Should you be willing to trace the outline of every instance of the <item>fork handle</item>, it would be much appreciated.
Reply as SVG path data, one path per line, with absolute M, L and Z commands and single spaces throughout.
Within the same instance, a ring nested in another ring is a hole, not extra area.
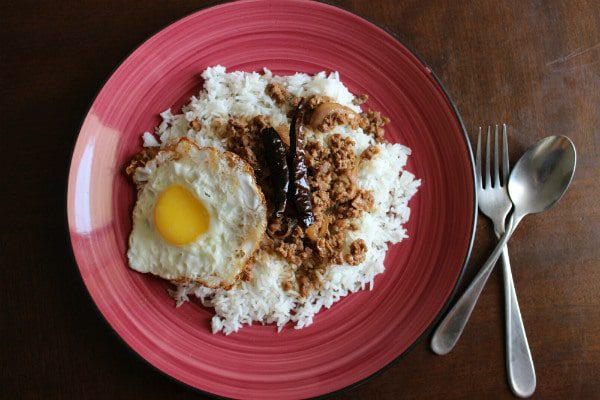
M 534 393 L 536 386 L 536 378 L 534 366 L 525 331 L 519 307 L 515 288 L 511 270 L 507 245 L 502 250 L 502 256 L 505 300 L 506 356 L 506 365 L 509 384 L 514 394 L 519 397 L 525 398 L 530 396 Z

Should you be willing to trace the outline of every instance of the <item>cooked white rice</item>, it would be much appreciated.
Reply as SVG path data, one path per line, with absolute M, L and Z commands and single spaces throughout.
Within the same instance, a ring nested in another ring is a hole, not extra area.
M 402 225 L 409 220 L 410 212 L 408 202 L 418 189 L 420 181 L 403 169 L 412 150 L 401 144 L 379 144 L 380 152 L 373 159 L 361 162 L 358 177 L 358 187 L 374 191 L 375 207 L 356 221 L 360 229 L 346 233 L 346 245 L 357 239 L 363 239 L 368 249 L 366 260 L 357 266 L 339 265 L 328 268 L 323 277 L 323 288 L 312 290 L 308 298 L 302 298 L 296 290 L 283 291 L 282 282 L 293 279 L 293 269 L 284 259 L 261 252 L 255 261 L 250 282 L 240 282 L 232 290 L 212 289 L 197 285 L 179 286 L 172 293 L 179 307 L 191 295 L 197 296 L 205 306 L 214 308 L 215 314 L 212 320 L 212 333 L 223 332 L 227 335 L 255 322 L 277 325 L 279 332 L 290 320 L 298 329 L 311 325 L 314 315 L 324 307 L 329 308 L 347 294 L 366 288 L 373 289 L 374 277 L 384 271 L 384 257 L 389 243 L 397 243 L 408 236 Z M 182 108 L 182 114 L 173 115 L 170 109 L 161 113 L 162 121 L 153 134 L 145 132 L 142 138 L 146 147 L 163 147 L 185 137 L 195 141 L 201 146 L 210 146 L 224 150 L 225 141 L 212 131 L 211 122 L 216 119 L 225 121 L 230 117 L 254 116 L 259 114 L 271 116 L 274 124 L 290 124 L 286 114 L 264 91 L 268 83 L 279 83 L 286 87 L 288 91 L 297 96 L 323 95 L 332 98 L 336 102 L 360 112 L 360 107 L 352 104 L 354 96 L 342 83 L 337 72 L 328 75 L 324 72 L 311 76 L 299 73 L 291 76 L 274 76 L 266 68 L 263 73 L 232 72 L 228 74 L 223 66 L 206 68 L 202 75 L 205 81 L 203 90 Z M 354 139 L 357 156 L 370 145 L 376 144 L 370 135 L 340 125 L 328 134 L 307 134 L 307 139 L 324 141 L 334 132 Z M 139 168 L 135 178 L 142 181 L 152 167 L 152 162 L 145 168 Z M 194 119 L 200 120 L 203 126 L 199 132 L 187 128 Z

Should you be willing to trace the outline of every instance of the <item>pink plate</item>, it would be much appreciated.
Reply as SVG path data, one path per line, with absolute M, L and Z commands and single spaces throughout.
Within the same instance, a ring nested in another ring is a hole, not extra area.
M 74 150 L 69 174 L 67 207 L 70 235 L 75 259 L 91 297 L 109 324 L 134 351 L 161 371 L 190 386 L 216 395 L 240 398 L 298 398 L 326 394 L 363 381 L 406 353 L 435 321 L 444 308 L 461 275 L 472 243 L 476 205 L 471 151 L 457 112 L 431 70 L 390 34 L 355 15 L 329 5 L 304 1 L 246 1 L 215 6 L 195 13 L 163 29 L 134 51 L 111 76 L 95 99 L 83 123 Z M 317 316 L 313 325 L 300 331 L 287 327 L 278 335 L 274 326 L 251 326 L 227 337 L 210 333 L 211 311 L 193 302 L 176 309 L 166 290 L 168 283 L 129 270 L 125 256 L 135 192 L 122 172 L 126 161 L 141 148 L 140 134 L 159 123 L 158 113 L 171 106 L 175 110 L 201 88 L 200 71 L 218 63 L 232 70 L 260 70 L 266 66 L 278 74 L 337 70 L 353 92 L 370 94 L 368 106 L 382 111 L 393 120 L 386 132 L 389 140 L 405 144 L 414 150 L 407 167 L 424 181 L 418 193 L 411 201 L 412 216 L 407 226 L 410 238 L 391 248 L 386 259 L 386 272 L 376 279 L 374 290 L 353 294 Z

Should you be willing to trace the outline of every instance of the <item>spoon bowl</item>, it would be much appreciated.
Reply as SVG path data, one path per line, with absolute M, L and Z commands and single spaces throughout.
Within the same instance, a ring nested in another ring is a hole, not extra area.
M 576 161 L 576 152 L 575 147 L 571 140 L 564 136 L 550 136 L 539 141 L 522 156 L 514 167 L 510 176 L 508 187 L 509 194 L 515 206 L 514 216 L 516 222 L 526 214 L 537 213 L 544 211 L 551 207 L 562 197 L 569 186 L 575 171 Z

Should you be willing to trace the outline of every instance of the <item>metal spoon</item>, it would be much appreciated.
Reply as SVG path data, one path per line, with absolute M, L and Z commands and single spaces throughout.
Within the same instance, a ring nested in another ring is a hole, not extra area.
M 465 292 L 444 318 L 433 335 L 431 346 L 433 351 L 438 354 L 446 354 L 453 348 L 461 334 L 471 314 L 480 294 L 504 247 L 519 223 L 526 215 L 545 211 L 554 205 L 564 194 L 571 182 L 576 166 L 576 150 L 570 139 L 564 136 L 551 136 L 539 141 L 524 154 L 514 167 L 509 179 L 508 189 L 514 208 L 505 232 L 487 261 L 476 276 Z M 535 374 L 527 387 L 516 389 L 524 396 L 532 394 L 535 387 Z M 508 370 L 510 374 L 518 374 L 527 369 L 513 364 L 509 358 Z

